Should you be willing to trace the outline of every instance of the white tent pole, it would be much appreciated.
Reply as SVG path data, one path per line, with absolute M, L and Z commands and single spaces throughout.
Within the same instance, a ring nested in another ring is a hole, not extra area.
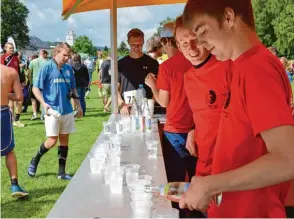
M 118 89 L 118 68 L 117 47 L 117 0 L 110 0 L 110 27 L 111 47 L 111 88 L 112 108 L 112 113 L 117 113 L 118 111 L 118 95 L 117 97 Z

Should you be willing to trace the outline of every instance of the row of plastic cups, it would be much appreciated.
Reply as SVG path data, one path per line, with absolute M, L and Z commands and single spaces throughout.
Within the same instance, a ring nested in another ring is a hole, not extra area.
M 116 133 L 121 135 L 122 134 L 131 130 L 131 122 L 130 118 L 124 118 L 118 121 L 114 122 L 115 123 Z M 106 121 L 108 122 L 103 122 L 103 126 L 104 134 L 109 135 L 112 133 L 112 124 L 114 123 Z

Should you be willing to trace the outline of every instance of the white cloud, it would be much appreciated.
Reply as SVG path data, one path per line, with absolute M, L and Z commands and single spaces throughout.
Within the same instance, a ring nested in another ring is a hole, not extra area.
M 27 22 L 30 29 L 30 34 L 38 37 L 42 40 L 54 41 L 58 39 L 65 39 L 65 35 L 69 30 L 73 30 L 77 36 L 86 35 L 92 40 L 94 45 L 99 46 L 103 46 L 105 45 L 110 46 L 110 14 L 109 10 L 96 11 L 74 14 L 69 17 L 68 20 L 64 21 L 61 16 L 62 6 L 62 0 L 48 0 L 44 1 L 36 0 L 24 0 L 26 5 L 30 11 Z M 171 5 L 169 6 L 151 6 L 124 8 L 118 9 L 118 44 L 122 41 L 126 41 L 126 36 L 128 31 L 133 28 L 140 28 L 145 34 L 145 41 L 155 32 L 160 22 L 168 16 L 173 17 L 177 16 L 182 12 L 183 6 L 175 5 Z
M 123 8 L 118 10 L 118 22 L 119 26 L 123 26 L 124 27 L 129 26 L 133 23 L 139 23 L 148 22 L 153 16 L 149 8 L 150 7 L 133 7 L 129 8 Z
M 69 24 L 69 28 L 76 28 L 77 27 L 77 23 L 75 19 L 73 17 L 69 17 L 67 20 L 68 24 Z

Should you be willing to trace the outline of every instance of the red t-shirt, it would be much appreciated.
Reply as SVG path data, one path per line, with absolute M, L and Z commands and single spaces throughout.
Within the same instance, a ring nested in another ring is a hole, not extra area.
M 197 144 L 198 158 L 196 169 L 196 176 L 205 176 L 211 174 L 211 170 L 213 158 L 213 155 L 216 139 L 218 132 L 221 115 L 225 101 L 226 101 L 229 90 L 229 86 L 231 78 L 231 61 L 221 62 L 216 60 L 215 56 L 211 56 L 211 58 L 200 68 L 191 67 L 186 73 L 184 81 L 185 88 L 191 110 L 192 110 L 195 127 L 195 139 Z
M 257 159 L 267 153 L 267 149 L 265 143 L 261 137 L 260 133 L 279 126 L 288 125 L 294 125 L 294 120 L 292 116 L 293 109 L 291 107 L 292 91 L 287 77 L 284 68 L 278 59 L 271 54 L 263 45 L 259 45 L 242 54 L 238 59 L 233 62 L 233 73 L 230 93 L 224 107 L 224 111 L 221 118 L 218 138 L 216 144 L 212 169 L 212 174 L 221 173 L 241 167 Z M 218 207 L 213 204 L 209 211 L 209 217 L 254 217 L 263 218 L 270 217 L 279 218 L 286 217 L 284 206 L 285 197 L 289 188 L 289 183 L 287 182 L 264 188 L 245 191 L 229 192 L 223 193 L 221 205 Z
M 18 73 L 19 71 L 19 61 L 18 57 L 14 55 L 8 65 L 5 66 L 10 67 L 14 68 Z M 6 53 L 2 55 L 1 58 L 1 64 L 5 65 L 4 63 L 5 59 L 10 55 Z
M 183 55 L 181 52 L 177 52 L 176 54 L 164 62 L 159 66 L 159 72 L 157 80 L 157 88 L 163 90 L 168 91 L 170 100 L 166 110 L 166 123 L 164 127 L 164 131 L 175 133 L 187 133 L 193 128 L 194 124 L 191 110 L 189 106 L 188 102 L 184 88 L 184 74 L 192 65 Z

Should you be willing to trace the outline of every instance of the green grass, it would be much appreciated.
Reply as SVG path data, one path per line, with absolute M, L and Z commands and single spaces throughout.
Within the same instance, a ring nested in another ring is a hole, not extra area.
M 27 125 L 23 128 L 14 128 L 16 146 L 15 150 L 18 162 L 18 176 L 19 184 L 29 191 L 30 197 L 26 200 L 16 200 L 11 197 L 10 188 L 10 181 L 4 158 L 1 161 L 1 189 L 1 218 L 45 218 L 69 182 L 57 180 L 58 163 L 57 154 L 57 145 L 42 158 L 38 168 L 36 177 L 32 178 L 27 175 L 27 169 L 32 157 L 35 155 L 40 145 L 45 139 L 45 129 L 42 120 L 30 121 L 32 113 L 30 106 L 29 111 L 21 116 L 21 121 Z M 75 173 L 86 156 L 102 129 L 102 122 L 108 119 L 110 113 L 103 113 L 102 100 L 98 98 L 97 85 L 91 87 L 93 88 L 89 99 L 87 99 L 87 110 L 86 117 L 76 120 L 76 126 L 77 132 L 70 136 L 69 149 L 69 153 L 67 163 L 67 172 L 71 174 Z

